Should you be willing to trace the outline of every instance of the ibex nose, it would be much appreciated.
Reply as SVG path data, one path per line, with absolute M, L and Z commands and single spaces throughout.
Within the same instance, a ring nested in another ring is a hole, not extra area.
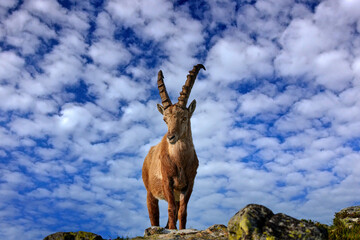
M 169 134 L 168 132 L 167 137 L 169 141 L 171 141 L 175 139 L 175 134 Z

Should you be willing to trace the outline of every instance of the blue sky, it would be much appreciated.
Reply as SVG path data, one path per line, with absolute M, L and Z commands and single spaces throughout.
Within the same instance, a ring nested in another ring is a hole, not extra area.
M 330 224 L 335 212 L 347 206 L 360 204 L 360 12 L 360 0 L 336 0 L 314 1 L 307 0 L 189 1 L 144 0 L 72 1 L 29 0 L 23 1 L 1 0 L 0 6 L 0 239 L 41 239 L 51 233 L 59 231 L 90 231 L 101 234 L 104 238 L 141 235 L 150 224 L 146 207 L 146 192 L 141 179 L 142 162 L 150 147 L 156 144 L 167 131 L 156 106 L 160 101 L 156 85 L 157 72 L 162 69 L 170 97 L 175 102 L 192 66 L 201 62 L 208 70 L 202 71 L 194 85 L 189 101 L 197 99 L 197 108 L 192 118 L 193 138 L 200 164 L 188 211 L 188 227 L 203 229 L 217 223 L 225 224 L 240 209 L 250 203 L 262 204 L 277 212 Z M 167 203 L 161 202 L 161 225 L 165 226 L 167 218 Z

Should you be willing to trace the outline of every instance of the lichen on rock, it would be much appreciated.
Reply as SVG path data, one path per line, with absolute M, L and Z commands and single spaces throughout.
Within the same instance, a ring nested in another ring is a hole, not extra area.
M 44 238 L 44 240 L 103 240 L 103 238 L 99 235 L 89 232 L 80 231 L 78 232 L 58 232 L 50 235 Z
M 172 239 L 195 240 L 203 240 L 212 239 L 227 240 L 228 236 L 227 227 L 223 225 L 216 224 L 203 231 L 194 229 L 175 230 L 171 230 L 160 227 L 151 227 L 145 230 L 144 237 L 141 239 L 157 239 L 168 240 Z
M 260 239 L 265 222 L 269 219 L 274 215 L 272 211 L 264 206 L 255 204 L 250 204 L 238 212 L 232 217 L 228 223 L 229 238 L 230 240 L 247 239 L 252 239 L 256 240 Z
M 327 239 L 327 232 L 310 222 L 302 221 L 281 213 L 274 215 L 271 210 L 261 205 L 251 204 L 241 210 L 232 218 L 230 220 L 228 224 L 229 238 L 231 240 L 258 240 L 295 239 L 299 240 L 304 239 L 320 240 Z
M 310 222 L 304 221 L 299 220 L 284 214 L 281 213 L 273 215 L 265 225 L 264 229 L 264 233 L 270 236 L 272 236 L 276 239 L 311 239 L 316 240 L 327 239 L 327 233 L 314 224 Z

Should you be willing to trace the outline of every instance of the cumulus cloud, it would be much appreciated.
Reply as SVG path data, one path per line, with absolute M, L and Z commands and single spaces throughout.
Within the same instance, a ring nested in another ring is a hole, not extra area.
M 1 74 L 0 78 L 4 81 L 5 80 L 9 81 L 11 79 L 17 79 L 21 73 L 21 70 L 24 65 L 24 59 L 18 56 L 13 52 L 9 51 L 2 51 L 0 54 L 1 65 L 0 66 Z
M 211 72 L 215 80 L 221 83 L 225 82 L 225 83 L 247 79 L 251 77 L 271 77 L 273 72 L 272 61 L 272 48 L 275 47 L 266 42 L 264 46 L 253 44 L 245 43 L 239 39 L 230 36 L 228 40 L 225 38 L 218 41 L 209 53 L 207 65 Z
M 169 2 L 161 0 L 151 2 L 139 0 L 135 1 L 122 1 L 114 0 L 108 2 L 106 7 L 113 16 L 122 22 L 128 27 L 132 27 L 141 34 L 144 34 L 145 37 L 150 37 L 159 40 L 164 37 L 169 36 L 175 29 L 170 28 L 171 24 L 170 17 L 173 13 L 172 9 L 173 9 L 172 5 Z
M 89 50 L 89 53 L 92 58 L 94 62 L 109 68 L 113 68 L 121 64 L 125 64 L 131 61 L 131 56 L 129 52 L 119 43 L 114 42 L 107 40 L 103 39 L 98 42 L 92 45 Z

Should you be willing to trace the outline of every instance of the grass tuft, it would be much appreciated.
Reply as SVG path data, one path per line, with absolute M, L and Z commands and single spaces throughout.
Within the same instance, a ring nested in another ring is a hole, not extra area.
M 336 214 L 334 219 L 333 221 L 333 225 L 329 227 L 329 240 L 360 240 L 360 223 L 358 222 L 351 225 L 347 225 L 339 218 L 341 217 L 345 217 L 343 212 L 342 214 Z M 350 216 L 345 216 L 348 217 Z

